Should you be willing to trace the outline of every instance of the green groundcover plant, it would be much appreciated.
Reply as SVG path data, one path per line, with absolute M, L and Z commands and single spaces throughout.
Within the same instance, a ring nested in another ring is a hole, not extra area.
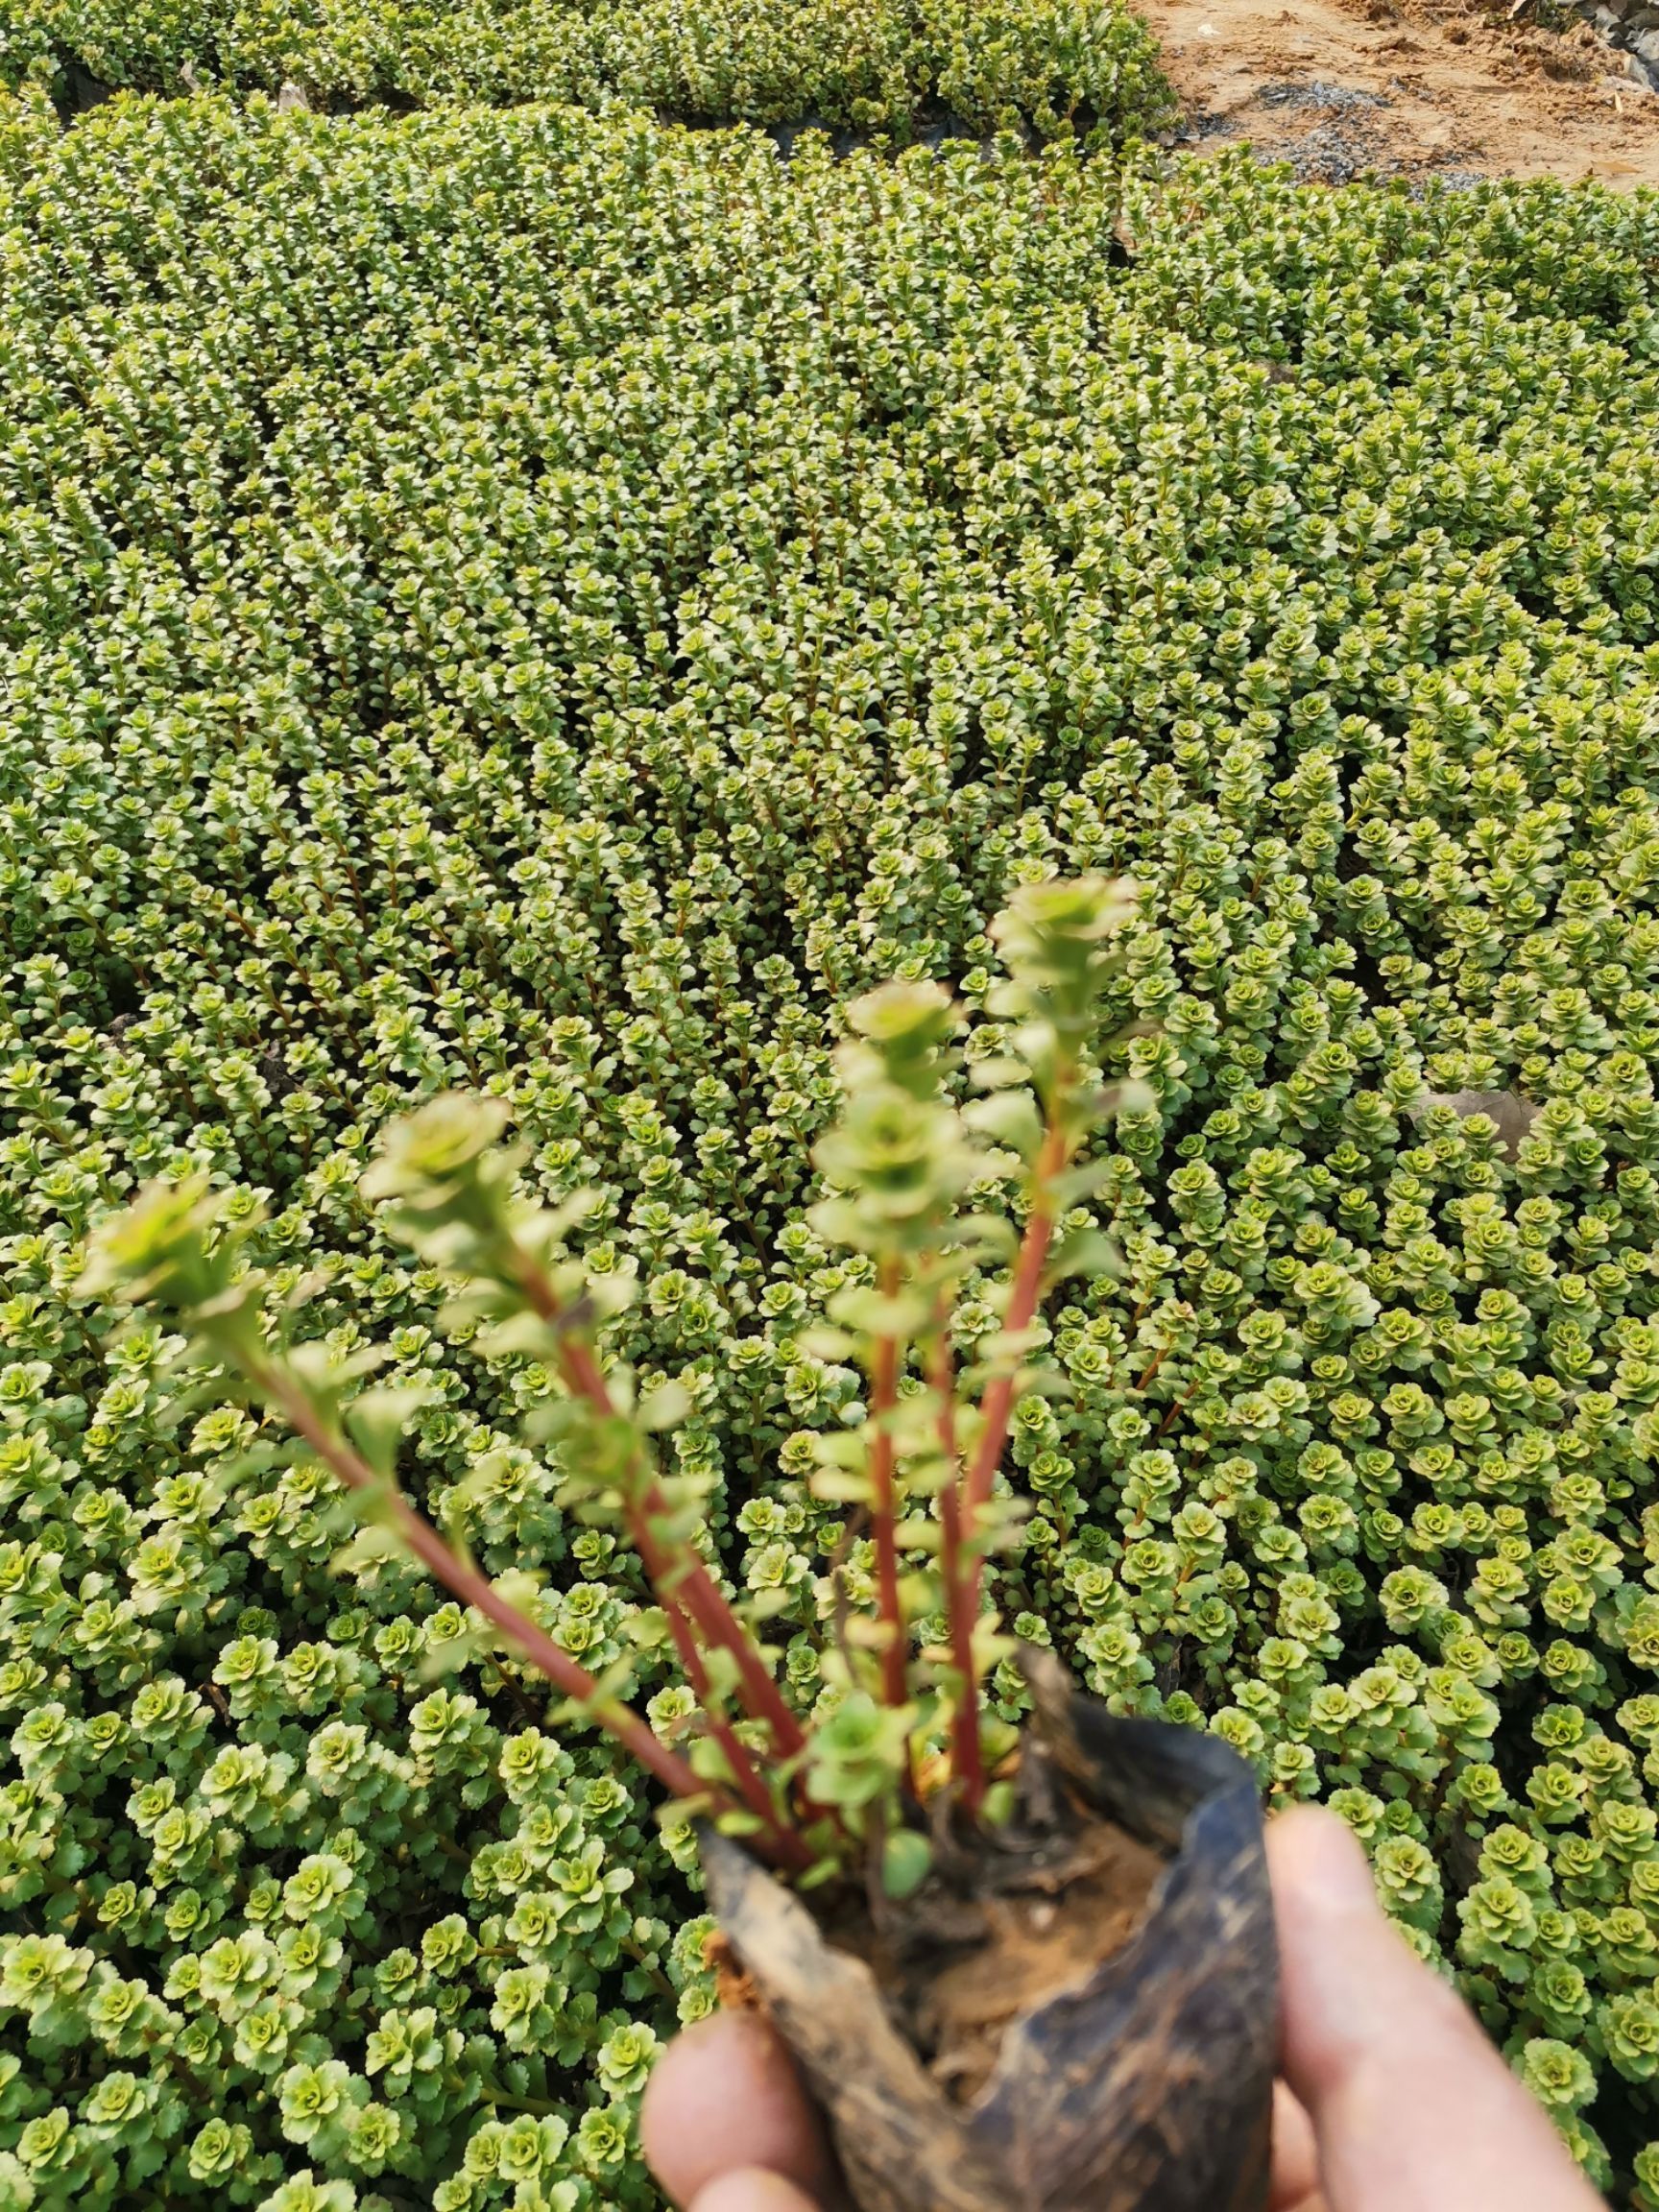
M 836 1588 L 873 1611 L 880 1563 L 812 1478 L 869 1414 L 869 1378 L 825 1335 L 861 1268 L 816 1213 L 849 1007 L 878 984 L 943 985 L 968 1012 L 968 1066 L 1009 1054 L 992 919 L 1024 883 L 1096 871 L 1142 886 L 1103 1017 L 1139 1098 L 1097 1137 L 1065 1233 L 1110 1236 L 1121 1272 L 1068 1278 L 1042 1304 L 1032 1356 L 1059 1383 L 1013 1403 L 1006 1475 L 1031 1511 L 985 1580 L 1004 1627 L 1055 1647 L 1098 1696 L 1225 1735 L 1279 1798 L 1322 1795 L 1354 1824 L 1411 1940 L 1462 1984 L 1599 2181 L 1658 2202 L 1659 1946 L 1659 205 L 1546 185 L 1308 194 L 1236 158 L 1159 176 L 1053 153 L 854 155 L 560 109 L 322 118 L 216 99 L 113 103 L 66 132 L 39 95 L 0 109 L 0 1692 L 12 1760 L 0 1797 L 0 2204 L 358 2210 L 651 2203 L 630 2128 L 658 2043 L 710 2003 L 691 1862 L 635 1769 L 399 1551 L 350 1544 L 334 1479 L 262 1408 L 197 1399 L 172 1325 L 87 1296 L 87 1238 L 155 1178 L 205 1184 L 317 1362 L 381 1354 L 373 1387 L 408 1394 L 401 1488 L 488 1575 L 522 1575 L 545 1635 L 594 1677 L 626 1659 L 645 1719 L 672 1737 L 688 1687 L 626 1543 L 561 1503 L 560 1377 L 534 1352 L 441 1333 L 442 1268 L 394 1240 L 363 1178 L 390 1122 L 445 1090 L 494 1100 L 538 1206 L 595 1194 L 568 1234 L 586 1279 L 617 1285 L 602 1355 L 678 1412 L 659 1446 L 722 1599 L 760 1610 L 791 1714 L 833 1719 Z M 997 1334 L 1005 1265 L 992 1248 L 953 1293 L 966 1356 Z M 1021 1681 L 996 1663 L 987 1722 L 1018 1719 Z
M 213 84 L 247 91 L 290 88 L 316 105 L 566 100 L 594 105 L 620 102 L 708 121 L 795 122 L 806 117 L 904 139 L 945 116 L 974 132 L 1022 126 L 1046 138 L 1102 130 L 1108 137 L 1148 136 L 1174 120 L 1174 104 L 1146 26 L 1118 0 L 516 0 L 408 5 L 402 0 L 7 0 L 0 8 L 0 84 L 36 80 L 72 98 L 76 66 L 104 84 L 175 93 Z

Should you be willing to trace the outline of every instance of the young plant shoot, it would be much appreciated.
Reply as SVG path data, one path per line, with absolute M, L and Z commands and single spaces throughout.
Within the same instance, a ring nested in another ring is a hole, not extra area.
M 337 1352 L 302 1336 L 307 1283 L 281 1297 L 247 1249 L 256 1215 L 231 1211 L 204 1179 L 155 1186 L 97 1235 L 84 1291 L 176 1316 L 209 1394 L 240 1393 L 287 1424 L 290 1459 L 321 1461 L 353 1501 L 362 1529 L 341 1564 L 399 1544 L 564 1695 L 560 1715 L 607 1729 L 666 1791 L 672 1819 L 704 1816 L 803 1887 L 849 1874 L 902 1897 L 926 1877 L 930 1832 L 1006 1815 L 1014 1733 L 987 1710 L 985 1676 L 1012 1647 L 987 1597 L 986 1561 L 1017 1539 L 1020 1503 L 998 1481 L 1016 1407 L 1056 1382 L 1037 1365 L 1044 1294 L 1060 1278 L 1106 1268 L 1112 1253 L 1085 1203 L 1100 1179 L 1086 1151 L 1102 1118 L 1127 1102 L 1101 1073 L 1117 1031 L 1122 929 L 1137 908 L 1133 885 L 1094 876 L 1023 885 L 991 928 L 1007 973 L 974 1033 L 942 984 L 896 980 L 853 1002 L 837 1062 L 842 1110 L 812 1154 L 827 1193 L 808 1215 L 814 1233 L 849 1259 L 810 1350 L 858 1368 L 866 1388 L 849 1422 L 817 1432 L 812 1490 L 849 1514 L 834 1562 L 817 1717 L 806 1724 L 784 1695 L 761 1601 L 733 1602 L 707 1545 L 706 1491 L 659 1448 L 686 1415 L 687 1394 L 672 1376 L 639 1374 L 608 1353 L 607 1329 L 637 1286 L 583 1259 L 584 1195 L 542 1209 L 521 1194 L 522 1150 L 506 1142 L 507 1110 L 492 1096 L 445 1093 L 390 1127 L 361 1189 L 385 1229 L 448 1286 L 445 1324 L 483 1359 L 541 1362 L 560 1388 L 525 1419 L 525 1439 L 557 1472 L 560 1507 L 633 1550 L 695 1704 L 661 1733 L 637 1710 L 626 1659 L 590 1673 L 547 1630 L 531 1576 L 482 1573 L 457 1526 L 443 1533 L 397 1488 L 398 1440 L 422 1401 L 419 1386 L 375 1387 L 376 1349 Z

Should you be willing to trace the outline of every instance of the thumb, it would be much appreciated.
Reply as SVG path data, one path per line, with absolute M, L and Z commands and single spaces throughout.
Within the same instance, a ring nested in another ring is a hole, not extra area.
M 1605 2212 L 1541 2108 L 1504 2064 L 1455 1993 L 1413 1955 L 1378 1906 L 1365 1855 L 1346 1826 L 1331 1814 L 1306 1807 L 1281 1816 L 1268 1826 L 1268 1850 L 1283 1966 L 1283 2071 L 1314 2126 L 1323 2188 L 1333 2212 L 1396 2212 L 1407 2204 L 1426 2212 Z

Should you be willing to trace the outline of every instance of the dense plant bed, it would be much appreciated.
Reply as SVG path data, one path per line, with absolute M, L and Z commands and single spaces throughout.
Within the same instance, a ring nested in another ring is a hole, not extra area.
M 1659 988 L 1657 207 L 1550 187 L 1306 195 L 1238 161 L 1119 188 L 1104 163 L 856 156 L 528 108 L 507 117 L 279 117 L 207 100 L 102 109 L 65 135 L 43 104 L 1 123 L 0 530 L 4 878 L 0 1681 L 16 1762 L 4 1802 L 0 2185 L 16 2203 L 462 2208 L 647 2202 L 630 2119 L 657 2038 L 709 2003 L 687 1847 L 660 1839 L 643 1791 L 397 1554 L 330 1571 L 349 1528 L 275 1425 L 186 1400 L 158 1331 L 120 1337 L 76 1295 L 84 1233 L 151 1175 L 201 1166 L 271 1209 L 254 1248 L 310 1296 L 302 1329 L 391 1348 L 380 1381 L 426 1384 L 406 1486 L 489 1570 L 543 1572 L 542 1621 L 590 1671 L 628 1655 L 661 1723 L 685 1697 L 626 1559 L 553 1507 L 554 1471 L 517 1438 L 549 1376 L 436 1334 L 436 1277 L 382 1240 L 356 1182 L 386 1119 L 446 1083 L 505 1098 L 544 1197 L 597 1184 L 587 1259 L 642 1281 L 613 1348 L 691 1393 L 679 1463 L 714 1483 L 714 1540 L 733 1583 L 775 1602 L 789 1696 L 814 1700 L 842 1511 L 808 1495 L 809 1433 L 859 1419 L 857 1375 L 813 1352 L 809 1329 L 847 1275 L 804 1221 L 842 1002 L 890 974 L 938 977 L 982 1007 L 997 967 L 983 925 L 1018 880 L 1099 868 L 1145 887 L 1118 1013 L 1148 1024 L 1118 1055 L 1157 1102 L 1117 1123 L 1092 1217 L 1125 1258 L 1046 1316 L 1071 1394 L 1019 1406 L 1015 1479 L 1038 1502 L 1023 1555 L 997 1575 L 1005 1614 L 1115 1705 L 1216 1729 L 1284 1795 L 1325 1793 L 1355 1824 L 1417 1946 L 1451 1963 L 1600 2176 L 1657 2133 L 1659 1515 L 1648 1504 L 1659 1387 Z M 1523 1094 L 1502 1129 L 1425 1100 L 1468 1090 Z M 991 1325 L 971 1281 L 958 1329 Z
M 175 93 L 212 84 L 251 92 L 291 87 L 315 106 L 565 100 L 596 105 L 619 101 L 711 121 L 795 122 L 805 117 L 909 139 L 937 109 L 972 132 L 1024 125 L 1046 138 L 1103 128 L 1108 137 L 1153 134 L 1173 120 L 1175 108 L 1147 28 L 1118 0 L 472 0 L 459 7 L 380 0 L 319 0 L 298 8 L 256 0 L 10 0 L 0 13 L 0 84 L 40 78 L 71 108 L 120 85 Z

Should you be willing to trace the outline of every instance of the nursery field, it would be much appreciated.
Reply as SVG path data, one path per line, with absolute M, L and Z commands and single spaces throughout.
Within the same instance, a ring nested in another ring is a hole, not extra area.
M 1055 144 L 855 151 L 668 126 L 623 104 L 281 114 L 256 89 L 295 74 L 269 10 L 211 8 L 226 94 L 108 102 L 64 131 L 39 84 L 0 108 L 0 2205 L 556 2212 L 655 2203 L 631 2130 L 656 2044 L 712 2004 L 692 1861 L 657 1830 L 646 1786 L 397 1556 L 333 1571 L 349 1524 L 272 1422 L 189 1394 L 168 1338 L 80 1295 L 85 1233 L 149 1178 L 202 1166 L 263 1221 L 252 1243 L 335 1350 L 385 1346 L 382 1381 L 423 1384 L 401 1481 L 489 1571 L 540 1570 L 543 1624 L 592 1671 L 627 1654 L 659 1719 L 684 1699 L 629 1557 L 558 1510 L 548 1451 L 520 1439 L 548 1370 L 439 1333 L 437 1277 L 383 1239 L 357 1182 L 386 1120 L 445 1085 L 498 1094 L 548 1200 L 589 1185 L 589 1264 L 639 1282 L 613 1351 L 690 1393 L 672 1452 L 714 1486 L 709 1537 L 733 1589 L 768 1596 L 790 1699 L 817 1698 L 842 1512 L 808 1493 L 809 1437 L 858 1418 L 859 1376 L 815 1350 L 811 1327 L 848 1275 L 805 1219 L 844 1002 L 886 976 L 938 977 L 983 1010 L 998 966 L 984 925 L 1018 883 L 1092 869 L 1139 882 L 1118 1058 L 1152 1099 L 1116 1124 L 1090 1216 L 1118 1243 L 1122 1271 L 1070 1286 L 1045 1315 L 1067 1393 L 1021 1402 L 1008 1475 L 1036 1511 L 993 1583 L 1003 1613 L 1116 1705 L 1217 1730 L 1279 1797 L 1326 1796 L 1366 1840 L 1390 1910 L 1464 1989 L 1611 2195 L 1659 2203 L 1659 201 L 1549 185 L 1305 190 L 1238 156 L 1183 165 Z M 512 97 L 572 89 L 551 62 L 456 62 L 481 7 L 329 82 L 355 96 L 466 84 Z M 172 89 L 178 9 L 108 10 L 125 76 Z M 12 78 L 91 9 L 6 9 Z M 1085 74 L 1072 89 L 1124 133 L 1143 110 Z M 888 103 L 965 105 L 935 60 Z M 1114 70 L 1140 67 L 1140 33 L 1108 17 Z M 758 113 L 679 84 L 668 105 Z

